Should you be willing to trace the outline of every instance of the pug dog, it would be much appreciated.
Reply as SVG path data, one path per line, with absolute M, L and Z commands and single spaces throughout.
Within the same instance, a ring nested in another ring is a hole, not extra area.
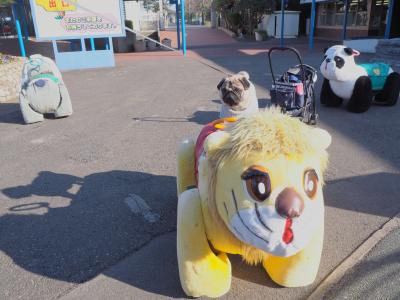
M 220 112 L 220 118 L 234 117 L 238 117 L 258 111 L 258 100 L 255 88 L 249 79 L 249 75 L 246 71 L 242 71 L 238 73 L 224 78 L 218 83 L 217 88 L 219 90 L 219 94 L 222 101 L 222 104 Z

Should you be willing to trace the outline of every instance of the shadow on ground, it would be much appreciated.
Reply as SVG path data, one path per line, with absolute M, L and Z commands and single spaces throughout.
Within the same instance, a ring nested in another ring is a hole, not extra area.
M 23 118 L 18 103 L 0 103 L 0 123 L 20 124 L 24 124 Z
M 400 184 L 400 174 L 383 172 L 362 176 L 357 176 L 335 180 L 327 182 L 324 188 L 325 204 L 327 206 L 339 208 L 345 210 L 359 212 L 372 215 L 388 217 L 393 217 L 400 209 Z
M 156 236 L 175 230 L 176 210 L 176 188 L 175 178 L 170 176 L 159 176 L 147 173 L 114 170 L 107 172 L 97 173 L 82 177 L 45 171 L 41 172 L 28 185 L 4 188 L 2 194 L 15 201 L 15 205 L 9 208 L 9 213 L 0 217 L 0 250 L 4 251 L 17 265 L 33 273 L 67 282 L 81 283 L 104 271 L 104 275 L 147 291 L 172 297 L 180 297 L 184 295 L 180 287 L 176 258 L 176 247 L 175 234 L 171 233 L 169 239 L 160 245 L 151 245 L 141 248 Z M 358 176 L 329 182 L 325 189 L 326 205 L 375 215 L 392 216 L 399 208 L 400 174 L 378 173 L 365 176 Z M 231 256 L 234 277 L 271 288 L 279 288 L 268 276 L 262 268 L 245 265 L 238 256 Z M 146 200 L 152 211 L 160 217 L 159 222 L 149 223 L 140 215 L 134 215 L 125 202 L 132 193 Z M 127 258 L 129 267 L 118 266 L 105 270 L 139 248 L 138 254 Z M 382 200 L 382 194 L 388 195 Z
M 175 229 L 176 211 L 176 182 L 174 177 L 153 175 L 148 173 L 115 170 L 107 172 L 97 173 L 82 177 L 43 171 L 27 185 L 4 188 L 2 194 L 15 201 L 15 205 L 9 208 L 9 212 L 0 217 L 0 250 L 6 254 L 19 266 L 30 272 L 66 282 L 81 283 L 91 278 L 142 246 L 155 236 Z M 133 194 L 143 197 L 159 221 L 153 223 L 146 221 L 145 216 L 133 213 L 125 200 Z
M 202 125 L 204 125 L 215 120 L 219 118 L 219 112 L 211 111 L 196 111 L 195 113 L 190 116 L 186 117 L 178 118 L 180 117 L 165 117 L 161 116 L 139 117 L 134 117 L 133 119 L 134 121 L 143 122 L 167 123 L 181 123 L 190 122 Z

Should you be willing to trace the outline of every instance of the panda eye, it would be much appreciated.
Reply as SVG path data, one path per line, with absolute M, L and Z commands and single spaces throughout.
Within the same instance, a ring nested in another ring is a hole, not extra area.
M 319 180 L 316 171 L 313 169 L 312 169 L 304 172 L 304 180 L 303 187 L 304 185 L 304 190 L 308 197 L 313 198 L 315 197 L 317 190 Z
M 267 172 L 264 167 L 258 166 L 252 166 L 242 174 L 241 178 L 246 181 L 246 186 L 247 190 L 252 198 L 257 202 L 261 202 L 267 199 L 271 193 L 271 183 L 270 178 Z

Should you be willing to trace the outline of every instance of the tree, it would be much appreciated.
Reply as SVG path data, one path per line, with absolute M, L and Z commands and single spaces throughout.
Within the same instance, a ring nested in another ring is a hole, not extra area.
M 230 29 L 237 33 L 243 33 L 248 35 L 252 35 L 257 27 L 257 25 L 261 22 L 263 15 L 267 13 L 271 13 L 275 8 L 276 4 L 276 0 L 214 0 L 213 4 L 216 10 L 220 12 L 224 19 L 229 29 Z
M 201 16 L 203 23 L 207 15 L 209 18 L 212 1 L 213 0 L 185 0 L 185 13 L 189 23 L 193 17 L 196 16 Z
M 15 0 L 0 0 L 0 6 L 5 6 L 13 4 Z

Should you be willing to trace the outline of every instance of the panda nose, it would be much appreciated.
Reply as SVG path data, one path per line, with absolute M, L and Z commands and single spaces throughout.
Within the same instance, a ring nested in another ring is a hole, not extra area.
M 331 62 L 331 60 L 332 59 L 328 58 L 326 60 L 327 63 Z
M 285 188 L 278 196 L 275 205 L 276 210 L 281 217 L 288 218 L 294 218 L 300 216 L 304 209 L 304 202 L 301 196 L 292 188 Z

